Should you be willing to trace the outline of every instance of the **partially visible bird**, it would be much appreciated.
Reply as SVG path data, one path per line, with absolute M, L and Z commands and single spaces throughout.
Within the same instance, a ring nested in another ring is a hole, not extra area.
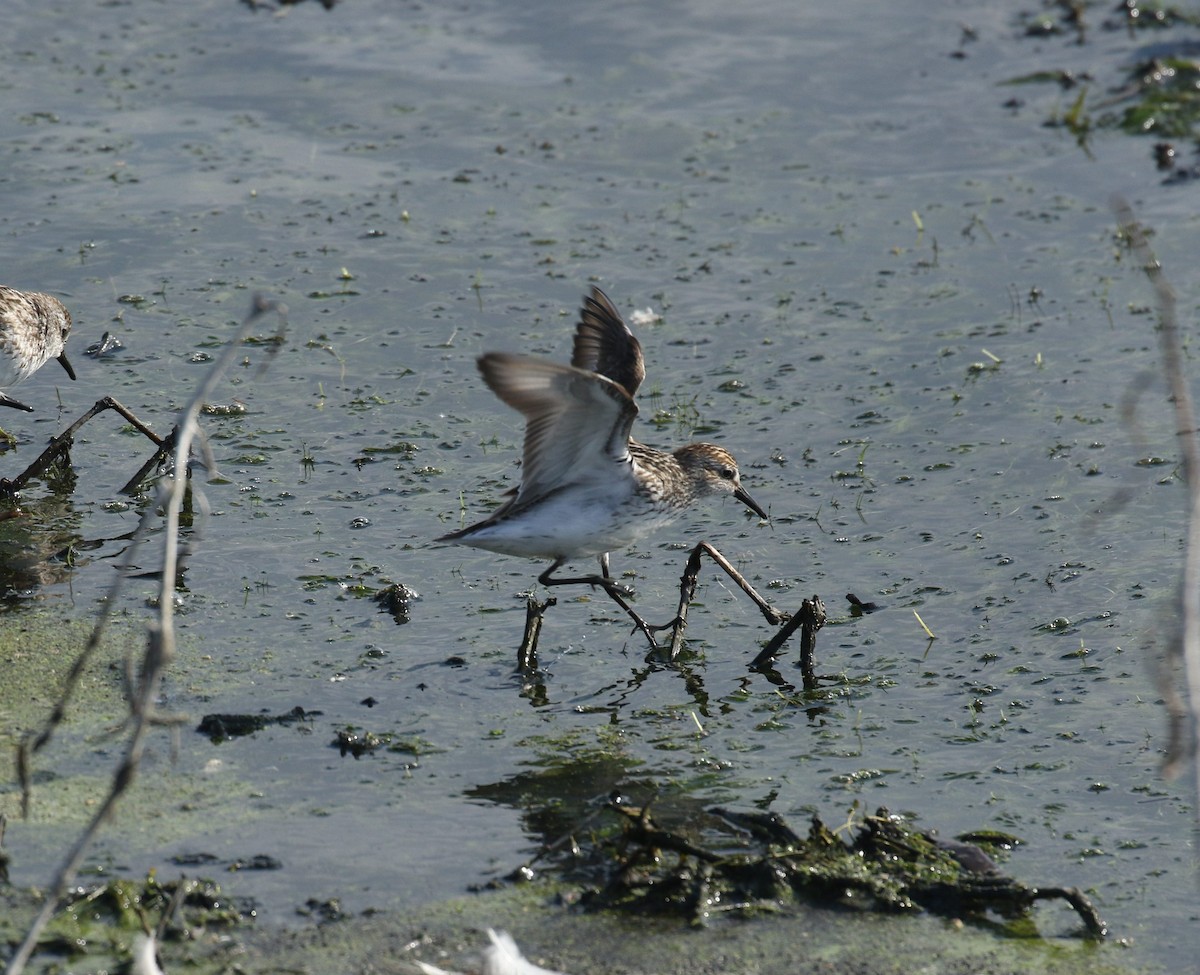
M 0 285 L 0 405 L 32 413 L 33 408 L 8 396 L 5 390 L 24 381 L 51 359 L 57 359 L 72 380 L 77 378 L 65 353 L 65 345 L 72 326 L 71 314 L 56 297 L 36 292 L 24 292 Z

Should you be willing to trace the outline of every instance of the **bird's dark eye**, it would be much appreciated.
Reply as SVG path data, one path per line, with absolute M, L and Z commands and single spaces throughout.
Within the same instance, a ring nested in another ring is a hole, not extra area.
M 733 480 L 737 473 L 735 469 L 731 467 L 723 467 L 720 472 L 721 477 L 726 480 Z

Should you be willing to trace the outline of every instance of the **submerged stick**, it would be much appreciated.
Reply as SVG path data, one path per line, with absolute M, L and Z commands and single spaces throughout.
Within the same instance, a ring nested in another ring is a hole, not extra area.
M 814 663 L 816 634 L 825 624 L 827 617 L 826 608 L 819 596 L 814 594 L 813 598 L 804 600 L 801 608 L 751 662 L 750 667 L 755 670 L 764 667 L 778 655 L 783 646 L 798 628 L 802 628 L 800 665 L 804 689 L 813 690 L 817 685 Z
M 518 650 L 517 670 L 524 673 L 537 669 L 537 645 L 544 620 L 544 613 L 546 609 L 556 604 L 556 599 L 551 597 L 542 602 L 537 600 L 532 596 L 528 596 L 526 622 L 522 642 Z

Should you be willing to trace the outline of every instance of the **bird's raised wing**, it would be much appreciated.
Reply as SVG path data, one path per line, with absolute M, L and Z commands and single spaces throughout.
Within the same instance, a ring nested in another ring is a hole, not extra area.
M 514 504 L 540 496 L 569 483 L 605 480 L 614 476 L 613 464 L 629 462 L 629 432 L 638 411 L 634 401 L 620 385 L 602 375 L 538 358 L 493 352 L 480 357 L 477 364 L 487 385 L 507 404 L 523 414 L 527 420 L 523 453 L 522 481 Z
M 633 399 L 645 375 L 644 360 L 640 344 L 603 291 L 594 286 L 589 296 L 585 298 L 575 336 L 571 365 L 579 369 L 600 374 L 621 386 Z

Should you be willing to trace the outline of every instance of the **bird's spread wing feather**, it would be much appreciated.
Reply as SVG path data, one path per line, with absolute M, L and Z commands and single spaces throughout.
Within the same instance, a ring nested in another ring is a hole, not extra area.
M 613 464 L 629 461 L 628 441 L 637 407 L 625 389 L 610 379 L 585 370 L 531 357 L 489 352 L 477 361 L 486 383 L 505 403 L 521 412 L 527 419 L 523 455 L 522 482 L 513 504 L 520 505 L 524 498 L 535 498 L 571 482 L 601 481 L 613 477 Z
M 644 360 L 640 344 L 609 299 L 599 288 L 593 287 L 589 296 L 585 298 L 575 336 L 571 365 L 578 369 L 599 374 L 620 385 L 631 398 L 635 397 L 638 389 L 645 376 Z

